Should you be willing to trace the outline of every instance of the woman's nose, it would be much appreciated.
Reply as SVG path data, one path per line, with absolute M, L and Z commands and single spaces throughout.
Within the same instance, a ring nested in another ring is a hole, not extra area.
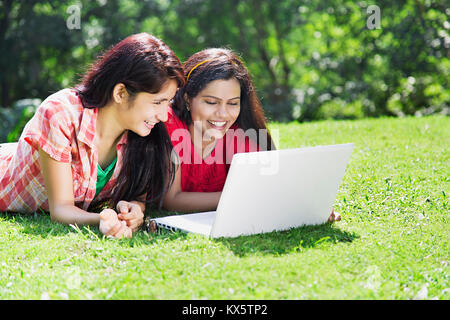
M 224 117 L 226 117 L 228 114 L 226 103 L 227 102 L 224 102 L 219 104 L 217 109 L 216 110 L 217 116 Z
M 161 108 L 161 109 L 157 114 L 157 118 L 159 121 L 166 122 L 168 119 L 168 104 Z

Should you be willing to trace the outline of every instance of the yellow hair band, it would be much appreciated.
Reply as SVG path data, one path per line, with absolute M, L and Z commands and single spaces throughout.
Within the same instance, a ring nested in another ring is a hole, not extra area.
M 207 62 L 212 60 L 210 58 L 209 60 L 205 60 L 199 63 L 192 68 L 188 74 L 186 81 L 187 83 L 188 81 L 190 76 L 194 69 L 195 69 L 202 64 Z

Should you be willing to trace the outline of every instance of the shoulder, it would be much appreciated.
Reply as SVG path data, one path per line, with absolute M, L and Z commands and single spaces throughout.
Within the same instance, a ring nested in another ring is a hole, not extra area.
M 171 106 L 169 106 L 168 109 L 168 118 L 166 122 L 164 123 L 168 131 L 169 135 L 174 131 L 177 129 L 187 129 L 187 127 L 185 123 L 179 118 L 173 110 Z
M 37 115 L 49 119 L 55 117 L 61 121 L 72 122 L 76 122 L 80 117 L 83 111 L 83 107 L 80 99 L 77 94 L 75 90 L 67 88 L 59 91 L 53 94 L 46 98 L 36 110 Z
M 166 122 L 166 124 L 176 125 L 181 127 L 186 126 L 184 122 L 177 116 L 175 112 L 171 106 L 169 106 L 168 109 L 168 119 Z
M 26 125 L 19 140 L 19 146 L 22 140 L 32 147 L 36 151 L 38 147 L 42 149 L 54 159 L 63 162 L 71 162 L 71 144 L 75 136 L 76 129 L 80 126 L 81 117 L 83 110 L 81 103 L 75 91 L 70 89 L 64 89 L 51 95 L 43 101 L 32 118 Z

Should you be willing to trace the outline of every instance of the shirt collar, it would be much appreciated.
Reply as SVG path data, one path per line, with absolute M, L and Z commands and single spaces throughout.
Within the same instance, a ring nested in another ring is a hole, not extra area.
M 121 138 L 117 144 L 117 147 L 121 146 L 128 143 L 128 130 L 123 133 Z
M 76 139 L 83 142 L 91 148 L 94 148 L 94 144 L 96 128 L 96 122 L 98 114 L 98 108 L 83 108 L 82 117 L 80 125 L 80 129 Z M 117 142 L 117 147 L 121 146 L 128 143 L 128 131 L 125 131 L 122 135 L 118 143 Z
M 81 117 L 80 128 L 77 137 L 78 140 L 83 142 L 91 148 L 94 148 L 94 144 L 96 128 L 96 123 L 98 112 L 98 108 L 83 108 Z

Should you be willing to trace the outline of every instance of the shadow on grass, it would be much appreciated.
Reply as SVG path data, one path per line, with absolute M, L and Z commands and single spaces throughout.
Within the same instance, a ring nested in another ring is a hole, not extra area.
M 116 241 L 125 247 L 131 247 L 139 245 L 150 245 L 161 241 L 182 239 L 186 237 L 186 234 L 179 232 L 161 232 L 157 234 L 148 233 L 143 231 L 139 231 L 130 239 L 116 239 L 112 240 L 104 237 L 97 227 L 91 226 L 74 226 L 66 225 L 52 221 L 48 213 L 27 214 L 7 212 L 0 212 L 0 219 L 17 226 L 20 233 L 26 234 L 44 239 L 52 237 L 57 237 L 66 236 L 71 233 L 79 234 L 83 238 L 86 240 L 109 241 Z
M 312 226 L 305 226 L 288 230 L 248 236 L 242 236 L 235 238 L 225 238 L 213 239 L 227 246 L 236 256 L 244 256 L 258 254 L 280 255 L 285 254 L 299 252 L 320 246 L 342 242 L 351 242 L 355 239 L 360 238 L 357 234 L 341 230 L 329 223 Z M 12 213 L 0 213 L 0 219 L 19 226 L 18 230 L 22 233 L 42 238 L 66 236 L 70 233 L 74 233 L 79 234 L 84 240 L 105 241 L 112 241 L 103 236 L 97 227 L 88 226 L 74 227 L 65 225 L 51 221 L 49 214 L 42 213 L 33 215 Z M 117 242 L 120 246 L 129 247 L 157 244 L 162 241 L 171 241 L 185 239 L 188 235 L 182 232 L 174 232 L 166 230 L 162 230 L 155 234 L 142 231 L 137 232 L 131 239 L 121 239 Z M 168 213 L 159 213 L 162 216 Z
M 333 244 L 341 242 L 351 242 L 355 239 L 359 238 L 359 235 L 352 232 L 343 231 L 329 223 L 312 226 L 304 226 L 297 228 L 293 228 L 286 231 L 281 231 L 249 236 L 243 236 L 235 238 L 220 238 L 216 240 L 222 243 L 230 249 L 236 256 L 245 256 L 260 253 L 264 254 L 279 255 L 291 253 L 300 252 L 328 244 Z

